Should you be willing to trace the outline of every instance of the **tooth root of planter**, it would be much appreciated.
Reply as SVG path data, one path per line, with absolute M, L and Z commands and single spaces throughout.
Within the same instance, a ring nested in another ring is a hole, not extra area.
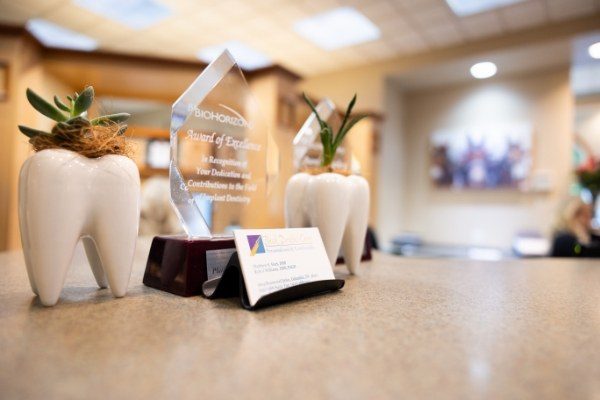
M 287 227 L 300 227 L 313 226 L 319 228 L 331 266 L 334 267 L 341 246 L 347 267 L 351 273 L 355 273 L 359 265 L 364 246 L 368 220 L 369 200 L 369 188 L 368 183 L 364 178 L 357 176 L 346 177 L 338 174 L 326 173 L 314 176 L 304 173 L 298 173 L 291 177 L 286 188 L 285 200 L 286 222 Z
M 345 261 L 348 268 L 351 273 L 356 273 L 360 262 L 365 244 L 365 240 L 368 222 L 369 198 L 369 187 L 368 183 L 364 178 L 356 176 L 351 176 L 347 178 L 351 184 L 351 191 L 350 200 L 352 211 L 349 213 L 342 243 L 342 247 Z
M 31 258 L 31 271 L 33 275 L 31 279 L 35 284 L 41 303 L 46 306 L 52 306 L 57 302 L 65 280 L 68 269 L 72 259 L 74 249 L 79 239 L 77 231 L 64 229 L 61 233 L 55 233 L 47 237 L 42 237 L 38 234 L 31 234 L 30 241 L 31 248 L 35 250 Z M 37 227 L 33 226 L 34 231 Z
M 20 172 L 19 185 L 19 192 L 18 196 L 19 200 L 19 206 L 18 210 L 19 214 L 20 229 L 21 239 L 25 263 L 26 265 L 27 273 L 31 288 L 34 294 L 38 295 L 37 287 L 33 278 L 33 273 L 30 258 L 31 253 L 30 249 L 29 236 L 26 232 L 26 221 L 23 219 L 26 214 L 26 189 L 28 186 L 27 182 L 29 166 L 29 161 L 25 161 Z
M 100 288 L 108 288 L 108 281 L 106 275 L 104 271 L 98 250 L 94 241 L 91 237 L 83 237 L 82 241 L 86 254 L 89 263 L 97 283 Z
M 124 297 L 128 285 L 136 243 L 139 215 L 139 173 L 133 161 L 123 156 L 105 156 L 98 159 L 88 159 L 70 151 L 62 150 L 44 150 L 29 158 L 21 170 L 19 194 L 19 215 L 23 248 L 32 290 L 38 295 L 43 305 L 52 306 L 58 301 L 77 243 L 81 239 L 96 281 L 101 288 L 109 286 L 116 297 Z
M 125 230 L 115 232 L 113 226 L 119 225 L 120 217 L 125 219 L 126 215 L 121 215 L 123 210 L 116 210 L 112 214 L 113 218 L 109 219 L 102 218 L 97 223 L 98 227 L 95 235 L 97 247 L 102 259 L 102 265 L 112 292 L 115 297 L 123 297 L 126 293 L 129 281 L 133 257 L 137 236 L 137 231 L 133 234 Z M 124 268 L 127 264 L 130 268 Z

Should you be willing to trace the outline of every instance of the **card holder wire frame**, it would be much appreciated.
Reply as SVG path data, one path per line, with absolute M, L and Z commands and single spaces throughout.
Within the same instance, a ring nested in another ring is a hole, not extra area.
M 211 299 L 234 297 L 239 296 L 242 307 L 248 310 L 254 310 L 277 304 L 314 296 L 341 289 L 344 285 L 345 281 L 341 279 L 336 279 L 322 280 L 304 283 L 279 290 L 263 296 L 252 306 L 249 300 L 237 252 L 232 255 L 221 277 L 209 280 L 203 283 L 202 288 L 202 293 L 206 298 Z

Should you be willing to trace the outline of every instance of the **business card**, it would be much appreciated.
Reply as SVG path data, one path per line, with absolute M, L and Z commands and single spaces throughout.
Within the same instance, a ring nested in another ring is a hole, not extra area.
M 288 229 L 243 229 L 234 231 L 234 237 L 248 296 L 251 306 L 255 305 L 260 298 L 273 292 L 304 283 L 322 280 L 335 279 L 319 232 L 317 228 L 290 228 Z

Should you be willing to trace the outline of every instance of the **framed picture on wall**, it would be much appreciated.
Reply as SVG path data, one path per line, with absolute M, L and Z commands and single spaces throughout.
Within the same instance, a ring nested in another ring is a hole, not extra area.
M 516 123 L 512 124 L 491 124 L 487 126 L 466 127 L 442 129 L 435 131 L 430 138 L 430 169 L 429 174 L 434 186 L 439 187 L 487 189 L 502 188 L 513 188 L 517 189 L 523 186 L 531 173 L 532 157 L 532 126 L 528 123 Z

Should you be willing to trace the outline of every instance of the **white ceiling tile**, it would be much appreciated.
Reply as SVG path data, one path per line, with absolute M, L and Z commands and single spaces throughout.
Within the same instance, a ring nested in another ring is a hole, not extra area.
M 382 22 L 376 24 L 380 31 L 380 36 L 385 38 L 396 35 L 400 33 L 409 31 L 413 28 L 409 24 L 400 19 L 395 19 Z
M 400 7 L 406 10 L 411 11 L 420 11 L 426 9 L 442 7 L 446 6 L 447 7 L 444 0 L 395 0 L 395 4 Z
M 346 65 L 351 64 L 355 64 L 362 61 L 364 57 L 360 55 L 361 54 L 354 49 L 346 49 L 342 51 L 340 51 L 335 55 L 336 59 L 340 61 L 341 63 L 345 63 Z
M 94 24 L 97 20 L 97 16 L 86 10 L 72 7 L 67 4 L 57 7 L 39 16 L 42 18 L 76 31 L 80 30 Z
M 402 17 L 398 16 L 399 17 L 391 18 L 380 22 L 379 21 L 377 25 L 384 35 L 390 34 L 393 35 L 404 32 L 411 31 L 412 29 L 411 25 L 405 20 Z
M 425 29 L 424 35 L 427 40 L 437 47 L 438 47 L 456 44 L 463 42 L 463 38 L 462 35 L 456 27 L 452 25 L 433 25 Z
M 415 33 L 410 33 L 403 35 L 398 35 L 391 38 L 388 41 L 393 48 L 405 50 L 408 49 L 412 50 L 417 48 L 420 49 L 424 49 L 428 47 L 426 41 L 419 35 Z
M 397 8 L 390 3 L 384 0 L 377 1 L 363 2 L 357 9 L 373 22 L 376 23 L 379 21 L 389 19 L 399 15 L 400 14 Z
M 336 0 L 304 0 L 303 6 L 309 13 L 314 14 L 325 12 L 337 8 L 341 6 L 340 2 Z
M 417 22 L 420 26 L 425 28 L 432 25 L 439 25 L 452 23 L 452 19 L 455 18 L 447 8 L 441 7 L 432 7 L 430 8 L 424 8 L 414 12 L 411 15 L 413 20 Z
M 517 30 L 526 28 L 541 24 L 547 21 L 546 7 L 542 0 L 532 0 L 519 3 L 504 8 L 499 11 L 504 24 L 509 30 Z
M 593 0 L 546 0 L 550 18 L 554 20 L 562 20 L 593 13 L 596 7 Z
M 273 28 L 270 21 L 266 18 L 259 15 L 258 17 L 247 19 L 244 25 L 253 32 L 253 33 L 262 37 L 268 37 L 272 32 Z
M 249 5 L 251 2 L 243 1 L 230 0 L 228 1 L 223 1 L 216 3 L 211 8 L 213 12 L 222 23 L 225 23 L 224 19 L 231 22 L 239 20 L 245 20 L 254 17 L 257 13 L 257 9 Z
M 30 12 L 32 17 L 38 17 L 42 14 L 46 12 L 50 11 L 63 4 L 69 4 L 69 0 L 49 0 L 45 1 L 31 0 L 12 0 L 12 4 Z
M 197 9 L 197 0 L 169 0 L 168 5 L 172 12 L 179 13 L 179 15 L 184 15 L 189 12 L 195 12 Z
M 387 45 L 385 41 L 381 40 L 377 40 L 379 41 L 368 43 L 363 44 L 356 47 L 356 52 L 363 53 L 369 56 L 376 57 L 384 57 L 382 56 L 389 57 L 394 54 L 394 49 Z
M 476 39 L 502 34 L 502 27 L 501 22 L 497 14 L 493 12 L 486 12 L 484 13 L 478 14 L 458 19 L 458 23 L 462 31 L 471 39 Z
M 308 17 L 312 15 L 312 13 L 297 4 L 285 4 L 279 7 L 275 7 L 270 15 L 274 20 L 279 22 L 291 29 L 291 25 L 297 21 Z

